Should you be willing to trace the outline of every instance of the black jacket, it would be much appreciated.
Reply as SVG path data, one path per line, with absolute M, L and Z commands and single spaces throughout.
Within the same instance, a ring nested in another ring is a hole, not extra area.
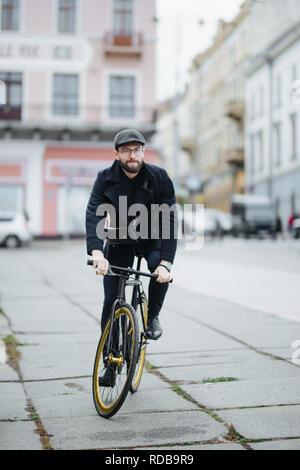
M 110 204 L 114 206 L 118 218 L 119 196 L 128 196 L 128 188 L 126 184 L 126 179 L 117 158 L 111 166 L 103 170 L 99 171 L 91 193 L 86 212 L 86 233 L 87 251 L 90 255 L 92 250 L 97 249 L 103 251 L 103 240 L 97 234 L 97 224 L 106 217 L 96 215 L 97 207 L 103 204 Z M 151 227 L 151 204 L 166 204 L 170 207 L 176 204 L 176 199 L 173 184 L 165 169 L 144 162 L 139 174 L 139 183 L 135 189 L 135 193 L 134 202 L 143 204 L 147 207 L 150 219 L 148 226 Z M 168 240 L 161 236 L 162 232 L 162 220 L 160 220 L 158 237 L 146 240 L 137 240 L 135 243 L 140 247 L 140 251 L 144 253 L 153 249 L 159 249 L 161 252 L 161 259 L 173 262 L 175 256 L 177 245 L 177 215 L 176 211 L 171 211 L 170 222 L 170 236 Z

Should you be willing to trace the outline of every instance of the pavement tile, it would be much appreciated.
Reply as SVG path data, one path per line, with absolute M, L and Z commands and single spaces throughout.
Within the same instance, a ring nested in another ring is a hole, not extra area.
M 52 434 L 51 443 L 54 449 L 82 449 L 129 448 L 133 447 L 185 442 L 204 441 L 216 439 L 227 434 L 227 428 L 206 414 L 200 411 L 185 411 L 187 412 L 156 413 L 138 414 L 134 413 L 128 414 L 117 414 L 109 420 L 98 417 L 87 417 L 63 419 L 55 418 L 44 418 L 43 423 L 48 433 Z
M 39 437 L 35 432 L 36 427 L 34 422 L 0 422 L 0 450 L 42 450 L 42 446 L 40 442 Z
M 225 420 L 228 423 L 233 425 L 239 434 L 248 439 L 263 439 L 300 437 L 300 405 L 296 405 L 294 406 L 275 406 L 263 408 L 255 408 L 218 411 L 218 416 Z
M 43 380 L 67 377 L 89 376 L 92 374 L 97 344 L 91 341 L 87 342 L 69 343 L 64 344 L 60 342 L 56 343 L 54 339 L 53 344 L 37 345 L 28 345 L 20 348 L 22 355 L 20 362 L 22 373 L 24 380 Z
M 92 331 L 97 327 L 97 323 L 80 309 L 77 305 L 70 304 L 68 300 L 63 297 L 56 296 L 54 297 L 49 297 L 45 300 L 39 298 L 23 299 L 22 301 L 12 300 L 5 300 L 3 303 L 3 309 L 9 318 L 12 324 L 12 328 L 16 331 L 25 332 L 55 332 L 59 333 L 64 332 L 81 332 Z
M 239 380 L 254 379 L 271 379 L 282 378 L 282 381 L 289 377 L 300 378 L 300 369 L 283 361 L 277 361 L 261 356 L 259 361 L 256 357 L 253 362 L 244 356 L 244 362 L 226 362 L 225 358 L 218 364 L 211 363 L 205 364 L 184 365 L 175 367 L 160 367 L 159 371 L 170 380 L 175 381 L 179 381 L 183 383 L 191 381 L 195 381 L 200 383 L 208 378 L 213 379 L 223 377 L 228 377 L 235 378 Z M 245 384 L 240 386 L 245 387 Z
M 300 439 L 290 439 L 288 440 L 279 440 L 271 441 L 256 443 L 251 443 L 251 448 L 254 450 L 300 450 Z
M 187 456 L 190 450 L 191 452 L 204 450 L 213 451 L 218 450 L 216 451 L 237 450 L 245 450 L 242 446 L 238 444 L 227 443 L 225 444 L 211 444 L 195 445 L 177 446 L 159 447 L 155 447 L 139 449 L 140 450 L 155 450 L 158 454 L 160 450 L 169 450 L 173 452 L 175 450 L 180 450 L 185 452 Z
M 1 386 L 1 382 L 6 381 L 19 381 L 19 379 L 18 375 L 14 369 L 10 367 L 7 363 L 0 363 L 0 388 Z
M 300 377 L 287 377 L 276 379 L 244 380 L 232 382 L 225 382 L 211 383 L 192 385 L 184 385 L 183 389 L 199 402 L 209 408 L 232 408 L 253 406 L 255 407 L 272 405 L 293 404 L 300 404 Z
M 92 377 L 81 379 L 72 378 L 64 380 L 55 380 L 42 382 L 31 382 L 25 383 L 26 390 L 33 402 L 38 414 L 44 418 L 63 418 L 93 416 L 98 416 L 93 403 L 92 392 Z M 124 404 L 117 414 L 149 412 L 182 410 L 190 410 L 198 408 L 172 391 L 169 386 L 152 374 L 144 372 L 141 384 L 137 392 L 133 394 L 129 393 Z
M 185 351 L 213 350 L 218 349 L 232 349 L 238 346 L 241 347 L 238 343 L 229 338 L 199 324 L 174 311 L 165 310 L 160 316 L 160 321 L 164 332 L 162 337 L 156 342 L 149 342 L 148 353 L 158 353 L 163 354 L 172 352 Z
M 8 383 L 0 382 L 0 419 L 28 419 L 28 413 L 25 409 L 27 405 L 26 398 L 22 385 L 19 383 Z

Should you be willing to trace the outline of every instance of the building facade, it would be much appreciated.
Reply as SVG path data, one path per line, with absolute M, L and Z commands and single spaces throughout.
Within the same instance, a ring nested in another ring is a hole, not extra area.
M 246 0 L 242 5 L 239 13 L 233 21 L 229 23 L 220 20 L 217 33 L 212 44 L 207 50 L 195 57 L 190 69 L 190 79 L 186 90 L 178 100 L 176 116 L 172 101 L 164 103 L 159 110 L 157 122 L 157 129 L 161 136 L 160 140 L 165 142 L 165 135 L 169 136 L 169 145 L 162 148 L 163 159 L 173 168 L 173 173 L 177 172 L 180 183 L 184 185 L 190 176 L 198 178 L 202 186 L 200 199 L 204 202 L 206 206 L 228 211 L 230 204 L 230 197 L 233 192 L 240 193 L 244 188 L 244 119 L 245 107 L 244 102 L 245 80 L 249 54 L 249 12 L 250 0 Z M 177 158 L 173 158 L 171 154 L 176 146 L 177 138 Z
M 267 195 L 274 201 L 285 228 L 289 217 L 292 213 L 300 213 L 300 22 L 286 31 L 265 49 L 264 54 L 260 54 L 253 58 L 246 84 L 247 116 L 246 121 L 246 188 L 247 192 Z
M 214 40 L 210 48 L 195 58 L 191 68 L 191 81 L 190 86 L 194 88 L 194 101 L 192 111 L 195 133 L 195 141 L 191 153 L 195 170 L 202 182 L 204 201 L 207 207 L 228 211 L 230 207 L 230 197 L 232 193 L 242 193 L 244 188 L 244 118 L 245 108 L 244 104 L 245 80 L 249 54 L 249 3 L 247 0 L 241 7 L 239 14 L 230 24 L 221 20 Z
M 113 162 L 112 137 L 122 128 L 137 127 L 150 142 L 154 132 L 155 104 L 155 0 L 0 0 L 0 100 L 0 210 L 27 210 L 34 235 L 54 236 L 70 233 L 83 233 L 85 208 L 91 187 L 98 171 Z M 146 160 L 156 163 L 157 153 L 150 145 L 146 153 Z

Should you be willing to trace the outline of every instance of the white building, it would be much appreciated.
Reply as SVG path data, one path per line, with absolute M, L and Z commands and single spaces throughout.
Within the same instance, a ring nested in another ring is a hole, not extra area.
M 270 196 L 276 204 L 279 213 L 285 228 L 288 218 L 292 212 L 300 212 L 300 101 L 299 97 L 300 61 L 300 22 L 281 34 L 268 48 L 262 50 L 252 61 L 246 84 L 246 123 L 245 127 L 246 137 L 246 191 Z

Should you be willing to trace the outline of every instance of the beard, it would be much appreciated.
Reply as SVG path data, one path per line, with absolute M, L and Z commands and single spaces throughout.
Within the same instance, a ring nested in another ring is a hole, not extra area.
M 134 167 L 128 164 L 129 163 L 124 163 L 120 161 L 120 166 L 129 173 L 136 174 L 139 172 L 143 164 L 143 161 L 139 162 L 135 162 L 137 163 Z

